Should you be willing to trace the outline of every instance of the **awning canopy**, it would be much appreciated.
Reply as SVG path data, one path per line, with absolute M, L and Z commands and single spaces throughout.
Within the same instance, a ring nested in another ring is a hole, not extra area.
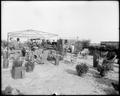
M 10 32 L 8 34 L 9 38 L 13 37 L 12 38 L 14 37 L 21 38 L 33 39 L 37 38 L 44 39 L 48 39 L 52 37 L 59 36 L 56 34 L 50 33 L 41 31 L 33 30 L 26 30 L 22 31 Z

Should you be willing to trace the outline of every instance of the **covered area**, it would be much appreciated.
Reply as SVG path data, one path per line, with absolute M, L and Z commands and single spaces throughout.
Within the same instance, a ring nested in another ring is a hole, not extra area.
M 58 35 L 56 34 L 51 33 L 47 32 L 40 31 L 36 30 L 28 29 L 29 30 L 25 30 L 10 32 L 8 32 L 7 37 L 7 42 L 9 42 L 9 46 L 7 47 L 7 51 L 10 49 L 8 47 L 12 46 L 13 47 L 14 46 L 15 47 L 18 49 L 19 49 L 20 49 L 20 47 L 20 45 L 19 47 L 19 48 L 17 48 L 18 47 L 18 44 L 19 46 L 21 42 L 24 41 L 26 41 L 22 43 L 22 48 L 24 46 L 25 42 L 28 43 L 32 43 L 32 45 L 35 45 L 33 43 L 38 43 L 39 46 L 41 44 L 43 40 L 45 41 L 46 39 L 46 41 L 51 39 L 52 38 L 56 38 L 56 41 L 58 39 Z
M 9 32 L 8 35 L 8 40 L 15 37 L 20 38 L 34 39 L 37 38 L 43 39 L 47 39 L 52 37 L 56 37 L 54 36 L 58 37 L 58 35 L 56 34 L 46 32 L 40 31 L 29 29 L 30 30 L 17 31 L 13 32 Z

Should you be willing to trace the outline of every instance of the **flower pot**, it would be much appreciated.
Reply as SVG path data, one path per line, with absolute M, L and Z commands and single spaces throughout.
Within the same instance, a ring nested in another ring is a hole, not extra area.
M 8 68 L 9 66 L 9 60 L 8 59 L 4 59 L 3 57 L 3 68 Z
M 19 79 L 24 78 L 25 74 L 25 67 L 13 67 L 11 71 L 12 78 L 15 79 Z

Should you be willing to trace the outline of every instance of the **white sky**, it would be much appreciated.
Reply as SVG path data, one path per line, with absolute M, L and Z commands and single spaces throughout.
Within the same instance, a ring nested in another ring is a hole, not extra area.
M 57 34 L 61 37 L 66 38 L 71 37 L 75 38 L 78 36 L 80 40 L 85 39 L 89 39 L 93 42 L 108 41 L 119 41 L 119 6 L 117 1 L 2 1 L 2 28 L 2 39 L 7 39 L 7 34 L 8 32 L 24 30 L 29 29 L 44 31 Z

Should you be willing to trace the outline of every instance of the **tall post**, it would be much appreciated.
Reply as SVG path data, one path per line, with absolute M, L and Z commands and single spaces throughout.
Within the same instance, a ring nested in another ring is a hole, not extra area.
M 9 55 L 9 49 L 8 51 L 9 45 L 9 34 L 7 34 L 7 62 L 8 60 L 7 66 L 9 66 L 9 59 L 8 61 Z
M 57 47 L 58 47 L 58 35 L 57 38 L 57 42 L 56 51 L 56 55 L 55 64 L 58 65 L 59 65 L 59 51 Z M 61 54 L 60 53 L 60 55 L 61 55 Z

